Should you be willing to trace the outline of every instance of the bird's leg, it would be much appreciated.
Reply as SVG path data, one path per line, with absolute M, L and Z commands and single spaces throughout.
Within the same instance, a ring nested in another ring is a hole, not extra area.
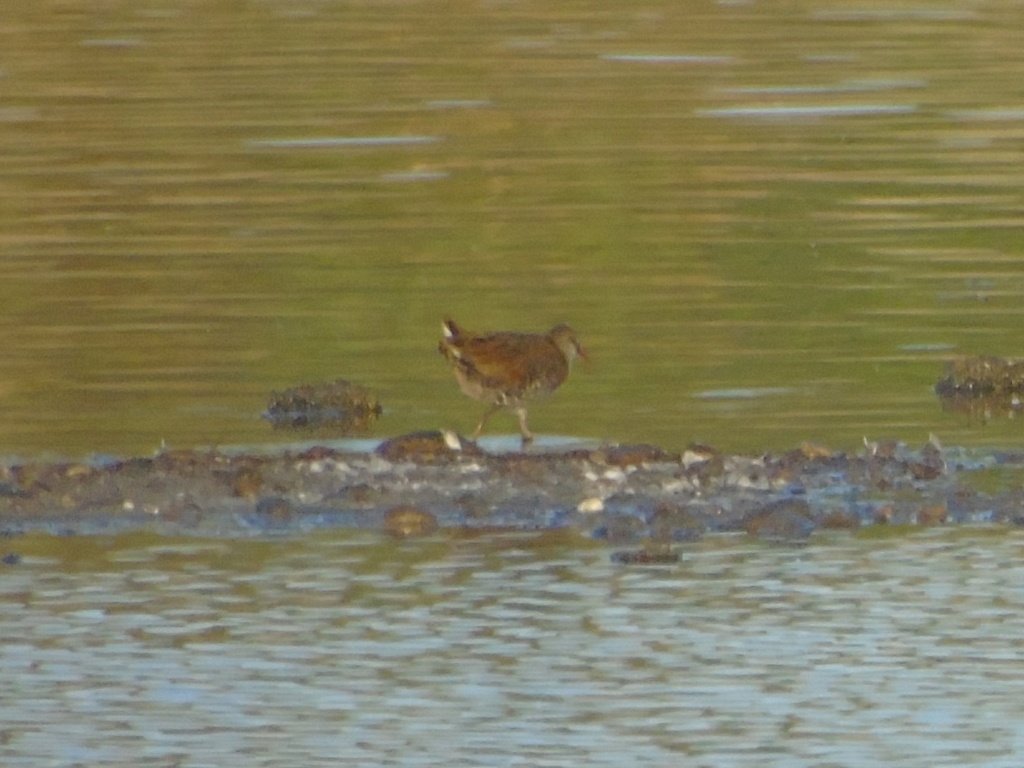
M 522 445 L 527 445 L 533 441 L 534 437 L 530 431 L 527 424 L 527 410 L 525 406 L 519 406 L 514 409 L 517 415 L 522 436 Z
M 491 416 L 503 407 L 501 403 L 494 403 L 485 411 L 473 434 L 472 438 L 474 441 L 479 438 L 486 423 Z

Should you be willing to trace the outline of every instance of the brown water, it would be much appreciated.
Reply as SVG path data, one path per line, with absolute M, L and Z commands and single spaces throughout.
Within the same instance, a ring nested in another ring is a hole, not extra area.
M 6 766 L 336 766 L 340 765 L 609 766 L 960 766 L 1016 768 L 1024 751 L 1019 715 L 1024 683 L 1020 660 L 1023 575 L 1021 535 L 962 529 L 872 541 L 841 536 L 801 549 L 777 549 L 718 538 L 690 547 L 677 566 L 627 569 L 609 565 L 604 549 L 582 550 L 548 535 L 425 540 L 397 545 L 366 533 L 334 533 L 301 542 L 197 542 L 138 535 L 110 538 L 22 538 L 23 563 L 0 571 L 0 666 L 4 671 L 0 760 Z
M 698 439 L 732 450 L 785 449 L 807 438 L 847 447 L 878 435 L 922 443 L 932 431 L 949 444 L 1015 444 L 1017 423 L 976 425 L 941 410 L 930 391 L 945 357 L 958 353 L 1018 354 L 1024 272 L 1020 259 L 1024 64 L 1017 3 L 829 3 L 649 3 L 612 8 L 602 3 L 104 3 L 15 3 L 0 13 L 0 319 L 4 348 L 0 395 L 0 450 L 6 453 L 148 452 L 160 446 L 279 441 L 258 418 L 271 389 L 344 376 L 376 389 L 388 410 L 374 435 L 443 426 L 469 430 L 480 410 L 461 396 L 435 349 L 440 317 L 449 313 L 469 327 L 535 329 L 571 321 L 596 360 L 532 417 L 538 432 L 681 446 Z M 494 430 L 514 430 L 507 416 Z

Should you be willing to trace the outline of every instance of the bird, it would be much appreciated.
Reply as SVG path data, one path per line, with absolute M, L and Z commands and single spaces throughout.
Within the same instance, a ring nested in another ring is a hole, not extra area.
M 527 424 L 527 400 L 550 394 L 565 382 L 576 357 L 588 361 L 588 355 L 569 326 L 561 323 L 546 333 L 496 332 L 481 334 L 468 333 L 449 318 L 443 321 L 439 351 L 452 366 L 456 380 L 462 392 L 472 398 L 489 404 L 473 434 L 473 440 L 478 439 L 489 418 L 499 410 L 508 409 L 517 414 L 523 445 L 529 444 L 534 438 Z

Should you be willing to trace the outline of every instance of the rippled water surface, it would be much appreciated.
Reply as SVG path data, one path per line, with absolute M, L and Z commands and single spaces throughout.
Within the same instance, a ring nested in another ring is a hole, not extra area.
M 387 409 L 376 436 L 442 426 L 468 430 L 478 417 L 435 352 L 440 318 L 449 313 L 470 328 L 543 329 L 568 320 L 588 343 L 594 362 L 533 417 L 537 432 L 681 446 L 698 439 L 731 450 L 779 449 L 811 438 L 848 448 L 867 434 L 923 442 L 932 431 L 950 444 L 1016 444 L 1017 423 L 977 423 L 940 409 L 931 391 L 945 357 L 962 353 L 1018 354 L 1024 275 L 1020 262 L 1024 62 L 1017 2 L 800 3 L 477 3 L 458 7 L 436 2 L 88 3 L 12 3 L 0 13 L 0 326 L 5 342 L 0 398 L 0 453 L 148 452 L 161 445 L 249 443 L 274 439 L 259 418 L 270 390 L 343 376 L 375 389 Z M 495 431 L 515 429 L 499 416 Z
M 1024 110 L 1020 4 L 1012 0 L 927 2 L 403 2 L 27 2 L 0 8 L 0 456 L 145 454 L 158 448 L 295 441 L 259 419 L 271 390 L 345 376 L 376 391 L 386 413 L 362 440 L 439 427 L 471 430 L 480 409 L 460 394 L 435 347 L 446 314 L 472 329 L 544 329 L 564 320 L 578 329 L 594 360 L 530 418 L 537 433 L 681 447 L 698 440 L 728 451 L 783 450 L 810 439 L 848 450 L 866 437 L 977 446 L 1019 446 L 1019 421 L 971 418 L 941 409 L 931 389 L 953 354 L 1021 355 Z M 557 534 L 386 542 L 373 533 L 332 531 L 271 541 L 26 535 L 0 547 L 23 558 L 0 566 L 0 763 L 6 766 L 417 765 L 1020 766 L 1022 544 L 1018 534 L 967 529 L 885 539 L 828 538 L 801 549 L 773 549 L 719 537 L 694 546 L 671 568 L 616 568 L 604 549 Z M 497 416 L 494 432 L 513 431 L 513 421 Z
M 1024 541 L 1014 532 L 964 529 L 876 540 L 835 537 L 798 549 L 775 549 L 721 537 L 693 546 L 675 566 L 628 569 L 610 565 L 605 548 L 581 548 L 551 535 L 434 539 L 394 544 L 369 534 L 339 533 L 286 541 L 169 540 L 142 534 L 106 540 L 33 536 L 18 540 L 23 562 L 0 571 L 0 666 L 4 671 L 0 757 L 5 766 L 72 765 L 400 765 L 885 766 L 1017 766 L 1024 752 L 1019 716 L 1024 687 L 1020 650 Z

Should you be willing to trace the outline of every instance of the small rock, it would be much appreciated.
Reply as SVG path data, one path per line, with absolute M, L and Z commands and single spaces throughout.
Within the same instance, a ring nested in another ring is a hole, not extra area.
M 264 485 L 264 480 L 262 474 L 256 467 L 248 466 L 244 466 L 237 470 L 231 479 L 232 494 L 236 497 L 250 499 L 255 498 L 260 492 Z
M 371 505 L 379 500 L 382 495 L 382 491 L 378 488 L 368 483 L 362 482 L 343 487 L 329 497 L 332 499 L 336 498 L 347 503 L 359 506 L 364 506 Z
M 933 480 L 941 476 L 943 471 L 941 466 L 934 465 L 920 462 L 913 462 L 908 466 L 912 476 L 915 480 L 922 480 L 926 481 Z
M 154 457 L 152 464 L 157 470 L 167 472 L 179 477 L 186 477 L 191 476 L 201 469 L 217 464 L 217 454 L 184 449 L 169 449 L 161 452 Z
M 388 510 L 385 514 L 383 523 L 384 531 L 395 538 L 403 538 L 429 536 L 439 528 L 437 518 L 431 513 L 409 505 L 401 505 Z
M 696 444 L 691 444 L 681 456 L 681 463 L 688 469 L 693 466 L 711 462 L 717 463 L 721 466 L 722 455 L 718 450 L 706 445 Z
M 815 528 L 808 503 L 801 499 L 784 499 L 767 504 L 744 518 L 744 527 L 747 533 L 774 543 L 794 544 L 805 543 Z
M 856 515 L 850 512 L 843 510 L 832 510 L 826 514 L 819 520 L 818 524 L 822 529 L 837 530 L 852 530 L 857 529 L 860 525 L 860 518 Z
M 158 510 L 160 518 L 187 528 L 196 527 L 202 519 L 203 510 L 191 497 L 183 496 L 171 500 Z
M 677 563 L 680 559 L 680 553 L 667 549 L 645 549 L 618 551 L 611 554 L 612 562 L 627 565 L 660 565 Z
M 888 440 L 870 441 L 866 436 L 862 438 L 868 456 L 880 459 L 892 459 L 896 458 L 902 448 L 902 444 L 895 440 Z
M 450 432 L 441 430 L 428 430 L 395 437 L 382 442 L 376 449 L 375 454 L 393 462 L 403 461 L 427 462 L 443 458 L 448 459 L 458 455 L 481 455 L 482 453 L 475 443 Z
M 800 447 L 800 451 L 804 458 L 812 460 L 828 459 L 833 457 L 833 451 L 825 446 L 810 442 L 803 442 Z
M 647 529 L 644 521 L 632 516 L 617 514 L 608 514 L 604 521 L 604 525 L 597 528 L 593 531 L 593 537 L 604 539 L 614 545 L 622 545 L 639 541 L 646 535 Z
M 681 455 L 667 452 L 658 446 L 647 444 L 613 446 L 601 449 L 591 454 L 593 461 L 619 467 L 626 467 L 639 466 L 646 463 L 678 463 Z
M 264 516 L 278 523 L 288 523 L 294 518 L 296 511 L 291 502 L 284 498 L 276 496 L 262 498 L 258 501 L 255 508 L 257 514 Z
M 941 505 L 924 506 L 917 511 L 916 520 L 917 524 L 923 526 L 929 526 L 946 523 L 947 518 L 947 510 L 945 506 Z
M 622 468 L 615 466 L 604 471 L 601 476 L 601 479 L 614 483 L 619 484 L 626 482 L 628 475 Z
M 323 461 L 329 459 L 336 459 L 343 454 L 336 450 L 325 446 L 313 446 L 308 449 L 298 454 L 297 458 L 304 461 Z
M 695 541 L 700 538 L 705 529 L 705 525 L 698 515 L 683 507 L 677 507 L 663 501 L 655 509 L 650 520 L 650 534 L 652 539 L 659 542 L 680 541 Z

